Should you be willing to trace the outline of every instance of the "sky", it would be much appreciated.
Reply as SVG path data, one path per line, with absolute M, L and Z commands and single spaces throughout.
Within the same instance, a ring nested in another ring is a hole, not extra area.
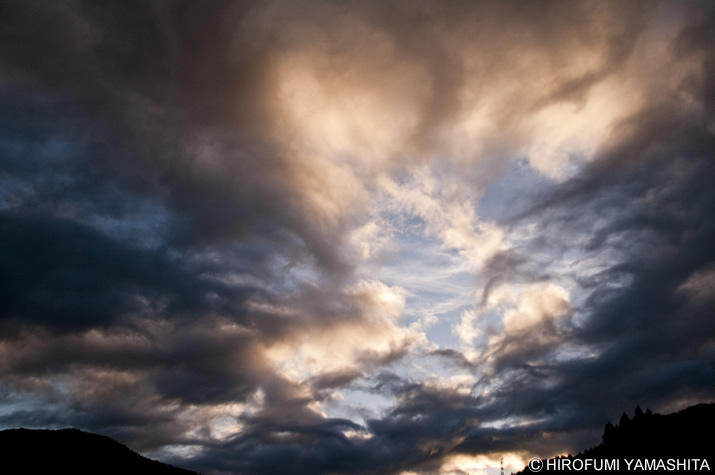
M 496 474 L 502 457 L 506 470 L 519 470 L 530 457 L 574 453 L 599 443 L 604 425 L 638 406 L 665 413 L 714 399 L 715 375 L 715 3 L 702 1 L 228 1 L 11 1 L 0 2 L 0 428 L 75 428 L 107 435 L 148 456 L 208 474 Z

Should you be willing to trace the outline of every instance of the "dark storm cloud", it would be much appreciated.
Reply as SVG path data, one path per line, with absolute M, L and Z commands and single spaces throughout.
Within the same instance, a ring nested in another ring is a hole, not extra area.
M 266 133 L 270 100 L 266 96 L 268 51 L 258 51 L 238 26 L 249 6 L 236 3 L 201 6 L 192 2 L 116 3 L 102 7 L 88 3 L 39 2 L 25 7 L 19 2 L 7 2 L 2 41 L 6 44 L 2 60 L 9 73 L 3 85 L 3 98 L 9 102 L 2 122 L 8 125 L 3 143 L 9 149 L 3 161 L 14 175 L 24 181 L 25 192 L 16 206 L 71 206 L 87 213 L 122 215 L 127 210 L 118 201 L 154 200 L 170 214 L 167 233 L 162 237 L 174 246 L 209 245 L 218 240 L 260 237 L 311 255 L 329 270 L 343 267 L 333 246 L 333 240 L 317 231 L 291 178 L 292 165 Z M 53 140 L 71 144 L 71 151 L 52 150 Z M 44 169 L 49 154 L 56 158 Z
M 317 389 L 323 389 L 346 386 L 352 382 L 364 376 L 362 372 L 352 369 L 354 370 L 337 371 L 321 375 L 312 381 L 313 386 Z
M 3 306 L 0 316 L 4 325 L 21 323 L 25 325 L 42 324 L 58 329 L 81 329 L 110 326 L 117 323 L 119 319 L 156 312 L 177 317 L 207 312 L 232 313 L 238 321 L 241 317 L 241 305 L 250 295 L 262 292 L 249 286 L 230 286 L 204 275 L 215 269 L 205 264 L 196 270 L 190 264 L 173 259 L 161 250 L 142 250 L 115 240 L 92 228 L 72 220 L 43 215 L 3 211 L 0 215 L 0 283 Z
M 273 410 L 247 420 L 247 427 L 235 439 L 219 445 L 206 447 L 206 452 L 192 463 L 197 467 L 208 467 L 218 472 L 261 473 L 284 470 L 290 470 L 299 473 L 373 473 L 377 471 L 391 473 L 407 469 L 438 469 L 442 455 L 446 454 L 466 428 L 476 422 L 473 398 L 456 395 L 452 392 L 436 390 L 403 380 L 393 375 L 383 374 L 378 377 L 376 388 L 383 392 L 388 384 L 400 401 L 400 405 L 381 419 L 369 420 L 366 428 L 347 420 L 333 419 L 327 421 L 317 418 L 304 407 L 306 400 L 283 401 L 284 406 L 276 415 Z M 368 429 L 373 436 L 368 439 L 354 439 L 344 436 L 344 430 L 363 431 Z
M 625 118 L 583 171 L 553 189 L 510 223 L 514 228 L 534 222 L 540 234 L 522 248 L 502 251 L 487 263 L 481 302 L 502 282 L 548 282 L 556 272 L 529 253 L 546 245 L 558 256 L 570 249 L 612 260 L 598 275 L 576 276 L 587 299 L 567 315 L 581 317 L 580 323 L 553 321 L 502 337 L 478 362 L 450 348 L 431 351 L 462 369 L 487 373 L 474 387 L 485 395 L 467 395 L 380 370 L 410 356 L 410 338 L 377 350 L 367 344 L 392 328 L 378 320 L 374 294 L 344 288 L 354 265 L 340 250 L 363 202 L 346 202 L 339 192 L 351 187 L 342 175 L 323 175 L 320 162 L 311 167 L 294 151 L 295 130 L 285 128 L 277 69 L 285 55 L 299 49 L 324 67 L 324 83 L 375 88 L 381 100 L 403 92 L 414 106 L 417 124 L 396 163 L 418 163 L 441 146 L 445 133 L 466 114 L 465 89 L 481 104 L 502 85 L 516 85 L 490 118 L 495 130 L 488 148 L 498 159 L 525 115 L 554 104 L 582 103 L 596 85 L 621 73 L 652 18 L 651 4 L 586 2 L 364 2 L 352 4 L 274 2 L 15 2 L 0 4 L 0 394 L 8 403 L 0 425 L 75 426 L 112 435 L 144 451 L 179 443 L 202 448 L 194 459 L 174 459 L 175 464 L 218 473 L 398 473 L 404 469 L 435 473 L 448 455 L 576 447 L 597 437 L 603 421 L 636 403 L 657 405 L 709 397 L 715 388 L 713 325 L 715 169 L 715 95 L 714 12 L 702 2 L 683 7 L 685 26 L 672 52 L 701 66 L 665 97 L 649 92 L 647 106 Z M 279 344 L 315 337 L 321 346 L 337 328 L 366 340 L 354 361 L 295 382 L 268 355 Z M 396 401 L 390 408 L 359 423 L 323 415 L 314 404 L 330 400 L 333 389 L 359 386 Z M 225 438 L 214 437 L 209 422 L 233 403 L 255 408 L 230 417 L 241 427 Z M 460 171 L 481 186 L 493 176 L 466 162 Z M 570 345 L 592 348 L 594 355 L 559 360 L 559 352 Z M 518 428 L 489 423 L 510 418 L 536 420 Z M 420 75 L 418 88 L 400 67 L 409 65 Z

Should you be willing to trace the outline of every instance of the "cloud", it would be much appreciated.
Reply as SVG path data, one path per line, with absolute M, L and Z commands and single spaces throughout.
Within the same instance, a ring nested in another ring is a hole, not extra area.
M 79 2 L 4 2 L 0 25 L 0 374 L 0 425 L 74 426 L 111 435 L 145 452 L 206 473 L 382 473 L 459 471 L 507 455 L 513 459 L 583 448 L 596 440 L 605 421 L 636 404 L 666 409 L 710 398 L 713 390 L 713 169 L 715 96 L 712 43 L 713 9 L 708 3 L 524 2 L 367 2 L 343 4 L 317 0 L 309 2 L 126 2 L 96 5 Z

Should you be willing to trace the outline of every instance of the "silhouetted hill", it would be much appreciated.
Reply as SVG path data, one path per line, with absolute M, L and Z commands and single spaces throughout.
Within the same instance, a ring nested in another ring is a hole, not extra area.
M 196 475 L 196 473 L 146 458 L 108 437 L 85 432 L 75 429 L 48 430 L 10 429 L 0 431 L 0 453 L 2 457 L 0 464 L 0 473 L 15 474 L 52 474 L 56 473 L 87 474 L 127 474 Z
M 623 413 L 617 425 L 606 423 L 602 443 L 575 456 L 550 458 L 551 464 L 544 460 L 543 467 L 539 472 L 565 472 L 570 471 L 582 474 L 603 473 L 610 470 L 609 466 L 597 463 L 589 467 L 583 463 L 587 460 L 619 460 L 619 471 L 637 471 L 641 473 L 647 472 L 648 467 L 653 468 L 663 459 L 663 463 L 655 471 L 695 472 L 700 470 L 704 458 L 710 470 L 715 470 L 715 437 L 712 432 L 715 425 L 715 403 L 696 405 L 670 415 L 652 414 L 648 409 L 645 413 L 638 406 L 632 419 Z M 520 473 L 527 474 L 535 473 L 526 466 Z M 564 468 L 564 459 L 566 464 L 570 469 Z M 637 460 L 643 461 L 640 465 Z

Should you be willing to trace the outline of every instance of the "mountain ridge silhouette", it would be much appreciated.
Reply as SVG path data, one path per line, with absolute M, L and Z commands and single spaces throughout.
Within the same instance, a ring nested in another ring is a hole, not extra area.
M 56 430 L 19 428 L 0 431 L 0 447 L 5 468 L 2 473 L 58 473 L 91 474 L 150 473 L 160 475 L 199 475 L 195 472 L 180 468 L 144 457 L 109 437 L 70 428 Z M 715 403 L 695 405 L 668 415 L 654 414 L 637 406 L 632 419 L 624 412 L 616 425 L 606 423 L 601 444 L 573 455 L 554 457 L 543 459 L 543 468 L 538 472 L 576 472 L 580 474 L 602 474 L 609 470 L 583 469 L 549 469 L 546 461 L 599 459 L 648 459 L 707 460 L 709 470 L 715 469 L 715 438 L 712 434 L 712 429 L 715 425 Z M 535 474 L 528 466 L 516 474 Z M 636 469 L 640 473 L 662 473 L 663 469 L 655 471 Z M 625 463 L 621 462 L 621 470 L 626 469 Z
M 571 464 L 577 459 L 606 460 L 620 460 L 620 470 L 632 470 L 642 473 L 662 473 L 666 471 L 675 471 L 668 468 L 667 460 L 680 461 L 690 460 L 687 471 L 698 471 L 703 462 L 692 462 L 696 459 L 701 461 L 705 459 L 710 470 L 715 469 L 715 437 L 711 429 L 715 426 L 715 402 L 695 405 L 671 414 L 653 414 L 648 408 L 644 413 L 638 405 L 632 419 L 624 411 L 617 424 L 613 425 L 610 421 L 605 426 L 601 444 L 573 455 L 554 457 L 543 459 L 543 468 L 539 470 L 531 470 L 528 466 L 516 474 L 528 474 L 548 472 L 573 472 L 581 474 L 602 474 L 609 470 L 599 469 L 564 469 L 562 460 L 569 459 Z M 633 462 L 630 467 L 624 461 L 646 460 L 666 462 L 656 470 L 636 468 Z M 554 469 L 549 470 L 548 461 L 554 461 L 551 465 Z
M 126 446 L 106 436 L 91 433 L 72 428 L 54 430 L 17 428 L 0 431 L 0 452 L 3 456 L 3 473 L 19 474 L 42 473 L 104 474 L 149 473 L 159 475 L 198 475 L 197 473 L 147 458 L 133 451 Z

